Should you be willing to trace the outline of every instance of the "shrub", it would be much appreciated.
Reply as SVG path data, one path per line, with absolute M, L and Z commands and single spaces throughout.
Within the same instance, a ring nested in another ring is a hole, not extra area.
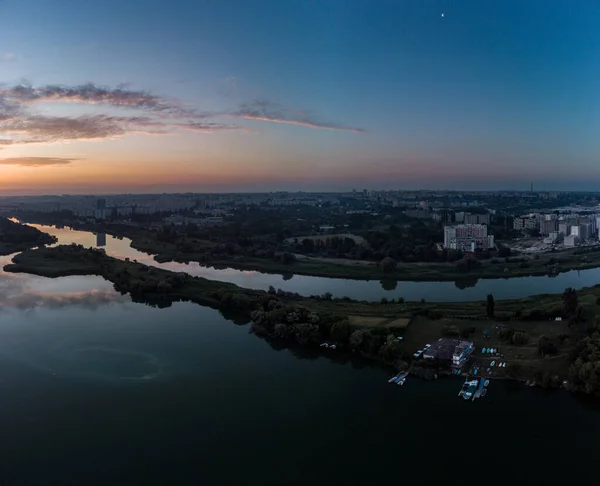
M 442 334 L 446 337 L 457 337 L 461 334 L 457 326 L 453 325 L 445 325 L 443 329 Z
M 524 345 L 528 344 L 530 337 L 527 333 L 519 331 L 518 332 L 514 332 L 512 336 L 512 343 L 515 345 Z

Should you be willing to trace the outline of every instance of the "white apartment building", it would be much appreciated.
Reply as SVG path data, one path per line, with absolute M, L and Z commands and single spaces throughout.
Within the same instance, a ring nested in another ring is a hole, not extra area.
M 444 226 L 444 248 L 470 252 L 480 249 L 489 249 L 494 248 L 494 236 L 487 234 L 487 226 L 482 224 L 458 224 L 460 225 Z

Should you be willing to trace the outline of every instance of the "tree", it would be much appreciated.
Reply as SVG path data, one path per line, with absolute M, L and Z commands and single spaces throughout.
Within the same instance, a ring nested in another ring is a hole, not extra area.
M 314 252 L 315 247 L 314 242 L 311 238 L 306 238 L 302 240 L 302 251 L 305 253 L 310 253 Z
M 386 257 L 381 260 L 380 265 L 381 270 L 385 273 L 390 273 L 394 271 L 396 269 L 397 263 L 395 260 L 390 257 Z
M 292 253 L 288 252 L 284 252 L 282 256 L 282 262 L 287 265 L 294 263 L 296 261 L 296 257 Z
M 547 355 L 554 355 L 558 353 L 558 349 L 553 341 L 547 337 L 543 335 L 541 335 L 538 341 L 538 349 L 541 356 L 543 357 Z
M 568 287 L 563 293 L 563 311 L 566 317 L 572 316 L 576 312 L 578 304 L 578 297 L 575 289 Z
M 508 376 L 512 378 L 519 378 L 521 374 L 522 370 L 522 366 L 519 363 L 513 362 L 509 363 L 508 363 L 506 371 Z
M 486 309 L 487 315 L 490 319 L 494 317 L 494 308 L 495 304 L 493 295 L 491 294 L 487 294 Z
M 398 284 L 397 280 L 389 279 L 382 279 L 380 282 L 382 288 L 387 291 L 391 291 L 396 289 Z
M 513 333 L 511 340 L 514 345 L 524 345 L 528 344 L 530 337 L 527 333 L 519 331 Z
M 335 342 L 340 343 L 345 343 L 348 339 L 350 335 L 350 327 L 348 321 L 340 321 L 335 323 L 331 326 L 330 333 L 330 339 Z

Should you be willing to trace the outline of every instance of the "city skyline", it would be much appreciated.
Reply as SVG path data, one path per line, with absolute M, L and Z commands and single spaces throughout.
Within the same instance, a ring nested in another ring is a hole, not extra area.
M 528 190 L 532 180 L 537 191 L 594 190 L 600 181 L 600 142 L 596 134 L 600 124 L 600 91 L 596 84 L 600 70 L 599 4 L 593 1 L 517 2 L 450 1 L 404 2 L 325 1 L 320 3 L 263 1 L 251 5 L 243 1 L 178 2 L 174 7 L 162 1 L 104 2 L 102 7 L 59 0 L 60 10 L 41 0 L 26 2 L 7 1 L 0 4 L 0 195 L 171 192 L 348 191 L 353 189 Z

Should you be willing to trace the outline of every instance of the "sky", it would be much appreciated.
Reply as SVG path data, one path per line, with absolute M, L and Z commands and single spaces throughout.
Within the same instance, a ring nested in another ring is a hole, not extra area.
M 594 190 L 600 186 L 600 4 L 595 0 L 245 0 L 144 1 L 0 0 L 0 195 L 82 193 L 275 191 L 280 190 L 335 191 L 355 189 L 452 189 L 465 190 L 528 189 L 531 182 L 541 190 Z

